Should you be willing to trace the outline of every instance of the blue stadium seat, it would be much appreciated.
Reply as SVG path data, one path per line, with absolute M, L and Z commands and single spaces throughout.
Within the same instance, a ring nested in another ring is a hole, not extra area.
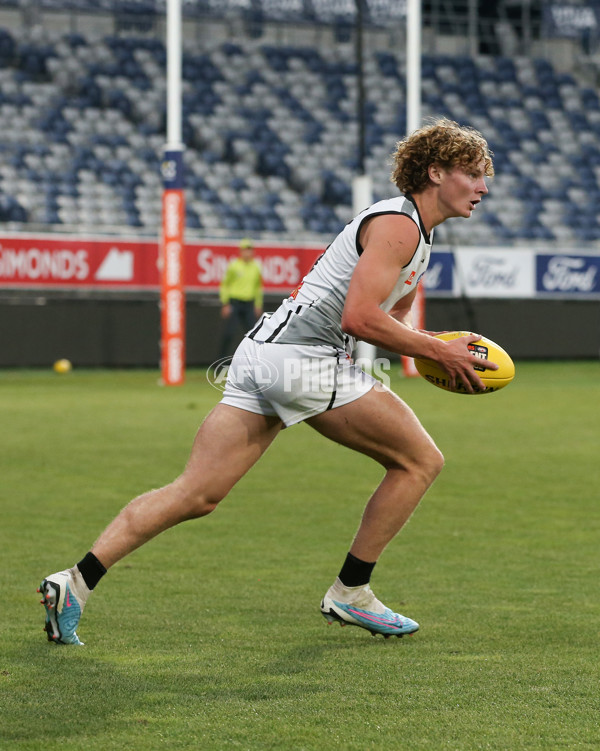
M 211 228 L 229 232 L 280 232 L 301 227 L 307 232 L 329 235 L 340 227 L 351 206 L 351 178 L 358 166 L 354 55 L 349 47 L 330 49 L 271 42 L 267 44 L 241 38 L 234 41 L 186 46 L 183 58 L 184 92 L 182 105 L 185 157 L 194 167 L 186 171 L 186 188 L 202 208 L 187 207 L 188 226 L 193 230 L 204 230 L 202 213 L 209 205 Z M 44 197 L 37 214 L 14 202 L 2 200 L 3 216 L 60 224 L 70 202 L 89 202 L 99 190 L 104 218 L 116 217 L 134 227 L 154 226 L 160 195 L 159 165 L 165 125 L 164 91 L 156 82 L 163 75 L 166 58 L 164 43 L 154 38 L 116 34 L 99 39 L 68 31 L 59 44 L 41 38 L 18 38 L 0 29 L 0 73 L 8 77 L 0 89 L 0 124 L 18 122 L 25 107 L 31 132 L 23 135 L 22 144 L 0 140 L 4 163 L 15 170 L 20 180 Z M 488 132 L 498 178 L 485 202 L 486 210 L 473 216 L 474 238 L 485 227 L 492 242 L 552 241 L 555 236 L 599 239 L 600 231 L 594 213 L 600 197 L 600 99 L 595 89 L 579 85 L 574 75 L 556 72 L 549 60 L 424 55 L 422 61 L 424 113 L 445 115 Z M 383 197 L 394 192 L 385 175 L 387 156 L 406 128 L 404 64 L 401 52 L 376 50 L 366 54 L 367 100 L 365 111 L 367 165 L 375 180 L 375 195 Z M 554 224 L 556 212 L 545 211 L 543 201 L 563 199 L 572 190 L 583 192 L 591 209 L 587 215 L 578 202 L 578 223 L 571 227 L 565 214 L 562 235 Z M 520 199 L 530 210 L 522 225 L 504 226 L 502 206 L 506 199 Z M 148 0 L 119 0 L 133 17 L 147 10 Z M 337 32 L 348 33 L 342 22 Z M 185 12 L 195 12 L 189 2 Z

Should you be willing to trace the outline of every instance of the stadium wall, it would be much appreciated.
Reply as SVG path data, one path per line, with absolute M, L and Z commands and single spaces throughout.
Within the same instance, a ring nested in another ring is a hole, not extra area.
M 158 293 L 144 296 L 77 296 L 24 291 L 15 295 L 3 294 L 0 300 L 0 317 L 2 324 L 0 367 L 49 367 L 55 360 L 66 357 L 77 367 L 158 367 L 160 328 Z M 475 330 L 498 342 L 517 359 L 598 358 L 600 351 L 600 303 L 596 300 L 544 300 L 431 298 L 427 301 L 426 324 L 430 330 Z M 196 294 L 188 295 L 186 307 L 187 319 L 187 366 L 204 366 L 218 359 L 222 323 L 218 298 L 214 293 Z M 281 295 L 267 295 L 264 308 L 271 311 L 281 301 Z
M 80 367 L 153 367 L 158 363 L 160 338 L 158 252 L 157 239 L 135 237 L 8 234 L 0 235 L 0 314 L 1 318 L 0 367 L 46 366 L 64 356 Z M 430 330 L 468 329 L 491 337 L 518 358 L 597 358 L 600 353 L 600 251 L 584 253 L 570 250 L 471 246 L 435 248 L 423 280 L 427 295 L 426 324 Z M 238 242 L 189 239 L 185 246 L 184 276 L 187 299 L 187 364 L 206 365 L 218 358 L 222 324 L 217 290 L 230 260 L 238 254 Z M 262 267 L 267 310 L 273 310 L 299 283 L 325 248 L 322 244 L 292 244 L 256 242 L 255 255 Z

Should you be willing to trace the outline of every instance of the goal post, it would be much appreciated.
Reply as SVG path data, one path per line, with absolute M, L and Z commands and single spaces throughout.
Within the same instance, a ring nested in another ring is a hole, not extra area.
M 421 73 L 422 31 L 421 0 L 407 0 L 407 16 L 406 83 L 407 99 L 406 116 L 406 129 L 408 134 L 421 126 Z M 419 329 L 425 328 L 425 293 L 422 281 L 417 285 L 417 292 L 412 308 L 412 321 L 414 328 Z M 405 376 L 414 376 L 418 375 L 413 358 L 402 356 L 402 368 Z
M 167 0 L 166 34 L 167 38 L 167 137 L 161 169 L 163 181 L 161 240 L 159 244 L 159 265 L 161 289 L 160 305 L 161 333 L 160 344 L 161 378 L 163 385 L 181 385 L 185 378 L 185 313 L 184 258 L 185 202 L 183 168 L 181 71 L 182 65 L 181 0 Z
M 166 149 L 162 165 L 164 187 L 162 201 L 162 231 L 159 249 L 159 263 L 161 294 L 160 299 L 161 339 L 160 345 L 161 377 L 163 385 L 181 385 L 185 378 L 185 301 L 184 278 L 184 247 L 185 201 L 183 186 L 183 155 L 181 150 L 172 150 Z

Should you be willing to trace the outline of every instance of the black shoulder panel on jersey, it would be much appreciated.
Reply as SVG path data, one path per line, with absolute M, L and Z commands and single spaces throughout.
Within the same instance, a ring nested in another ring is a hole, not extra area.
M 381 211 L 383 212 L 374 213 L 369 215 L 362 220 L 358 228 L 356 238 L 356 245 L 359 258 L 365 250 L 360 243 L 360 233 L 365 222 L 375 217 L 387 215 L 400 215 L 405 216 L 413 221 L 418 228 L 420 233 L 424 234 L 421 227 L 410 214 L 400 211 Z M 409 265 L 415 255 L 413 254 L 407 265 Z M 414 252 L 416 252 L 418 245 Z M 419 221 L 420 223 L 420 216 Z

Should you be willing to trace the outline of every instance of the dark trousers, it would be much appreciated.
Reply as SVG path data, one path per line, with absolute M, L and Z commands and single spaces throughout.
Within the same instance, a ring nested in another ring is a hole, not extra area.
M 235 299 L 230 299 L 229 303 L 232 309 L 230 316 L 224 322 L 224 327 L 222 336 L 220 357 L 223 357 L 232 354 L 231 347 L 234 338 L 239 334 L 241 329 L 244 334 L 252 328 L 256 322 L 256 318 L 254 308 L 254 302 Z

